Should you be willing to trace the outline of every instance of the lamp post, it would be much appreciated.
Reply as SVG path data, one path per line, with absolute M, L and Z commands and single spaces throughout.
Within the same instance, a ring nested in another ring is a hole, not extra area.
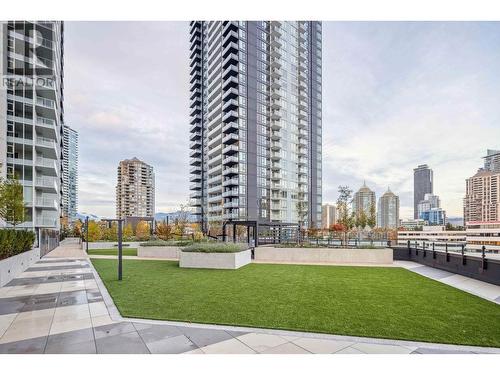
M 106 221 L 110 226 L 112 222 L 116 221 L 118 225 L 118 231 L 117 235 L 118 239 L 118 280 L 122 281 L 122 262 L 123 257 L 122 240 L 123 235 L 122 232 L 122 225 L 124 221 L 124 219 L 103 219 L 103 221 Z
M 89 233 L 89 218 L 90 217 L 86 216 L 85 222 L 86 230 L 85 228 L 86 242 L 86 252 L 88 255 L 88 249 Z

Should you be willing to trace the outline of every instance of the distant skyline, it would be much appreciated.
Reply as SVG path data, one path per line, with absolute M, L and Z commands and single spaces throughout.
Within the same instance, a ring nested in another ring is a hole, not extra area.
M 413 214 L 413 168 L 425 163 L 434 170 L 434 192 L 439 195 L 448 216 L 462 216 L 462 202 L 465 192 L 465 179 L 473 175 L 481 165 L 487 148 L 500 149 L 500 92 L 500 49 L 500 22 L 323 22 L 323 203 L 335 203 L 338 185 L 349 185 L 355 192 L 365 182 L 379 197 L 389 188 L 400 197 L 401 218 L 411 218 Z M 188 134 L 189 120 L 188 22 L 65 22 L 65 120 L 80 133 L 79 211 L 113 218 L 115 211 L 116 166 L 121 159 L 137 157 L 156 168 L 156 212 L 175 211 L 189 196 Z

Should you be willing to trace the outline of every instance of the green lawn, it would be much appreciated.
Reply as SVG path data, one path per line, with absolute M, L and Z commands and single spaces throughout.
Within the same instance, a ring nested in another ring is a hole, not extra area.
M 123 265 L 123 282 L 118 282 L 116 276 L 117 260 L 91 259 L 123 316 L 134 317 L 284 329 L 350 335 L 500 347 L 500 306 L 475 296 L 400 268 L 321 266 L 251 264 L 237 270 L 180 269 L 177 262 L 145 260 L 126 260 Z
M 111 248 L 107 249 L 89 249 L 88 252 L 89 255 L 113 255 L 118 256 L 118 249 L 116 248 Z M 137 249 L 135 248 L 123 248 L 121 253 L 125 256 L 137 256 Z

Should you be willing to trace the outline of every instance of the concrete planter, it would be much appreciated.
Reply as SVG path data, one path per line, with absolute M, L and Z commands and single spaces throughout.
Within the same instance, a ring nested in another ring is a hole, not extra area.
M 393 250 L 388 248 L 382 249 L 348 249 L 326 248 L 286 248 L 264 247 L 257 247 L 255 250 L 255 261 L 291 263 L 303 263 L 346 264 L 374 264 L 387 265 L 393 263 Z
M 250 263 L 251 263 L 251 249 L 234 253 L 212 253 L 190 252 L 180 252 L 180 268 L 199 268 L 222 269 L 237 269 Z
M 16 255 L 6 259 L 0 261 L 0 288 L 6 284 L 23 272 L 33 264 L 37 262 L 40 258 L 40 248 L 36 248 L 29 251 L 22 253 Z
M 181 249 L 176 246 L 139 246 L 137 249 L 137 256 L 142 257 L 156 259 L 166 259 L 179 260 L 180 256 Z
M 118 248 L 118 242 L 106 242 L 102 241 L 104 242 L 89 242 L 88 246 L 89 250 L 92 249 L 107 249 Z M 123 248 L 138 248 L 140 244 L 140 242 L 122 242 Z M 86 243 L 82 241 L 82 249 L 86 251 Z

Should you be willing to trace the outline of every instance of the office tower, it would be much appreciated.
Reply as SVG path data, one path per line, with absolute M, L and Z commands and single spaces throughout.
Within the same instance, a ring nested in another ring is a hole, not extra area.
M 424 199 L 426 194 L 433 193 L 433 171 L 425 163 L 424 165 L 420 165 L 414 169 L 414 219 L 418 219 L 418 203 Z
M 466 180 L 466 194 L 464 200 L 464 221 L 466 224 L 472 222 L 489 222 L 500 221 L 500 173 L 495 173 L 489 170 L 481 169 L 474 175 Z
M 324 229 L 328 229 L 334 224 L 337 222 L 337 209 L 335 205 L 331 204 L 324 204 L 322 207 L 322 228 Z
M 192 203 L 205 230 L 210 224 L 230 220 L 255 221 L 262 224 L 281 223 L 301 223 L 305 225 L 321 227 L 321 140 L 322 134 L 321 127 L 321 39 L 321 22 L 241 21 L 192 21 L 190 25 L 190 150 L 190 186 Z
M 62 210 L 63 216 L 68 218 L 69 222 L 73 222 L 76 218 L 78 203 L 77 197 L 78 191 L 78 132 L 67 125 L 63 125 L 62 170 Z
M 366 182 L 364 182 L 362 187 L 354 194 L 353 203 L 353 211 L 358 218 L 363 211 L 367 218 L 371 216 L 373 211 L 375 211 L 376 199 L 375 192 L 371 190 L 366 186 Z
M 500 173 L 500 150 L 494 150 L 488 149 L 487 152 L 487 156 L 483 157 L 484 159 L 484 169 L 496 173 Z
M 153 167 L 134 157 L 135 158 L 120 161 L 117 171 L 116 202 L 116 214 L 117 218 L 137 217 L 153 217 L 155 208 L 155 181 Z
M 399 197 L 396 195 L 388 188 L 387 192 L 384 193 L 379 199 L 378 203 L 377 222 L 377 226 L 383 228 L 390 228 L 394 229 L 398 228 L 399 224 L 399 209 L 400 205 L 399 201 Z
M 428 193 L 424 195 L 424 199 L 419 202 L 417 206 L 418 218 L 426 221 L 430 225 L 446 225 L 446 212 L 441 208 L 440 204 L 440 200 L 439 196 L 432 194 Z
M 16 226 L 35 230 L 46 228 L 59 229 L 60 223 L 61 189 L 61 148 L 62 126 L 64 122 L 63 91 L 63 48 L 63 36 L 64 26 L 62 22 L 45 22 L 9 21 L 0 23 L 0 68 L 3 88 L 0 93 L 0 176 L 4 178 L 17 178 L 23 186 L 23 193 L 26 206 L 25 222 Z

